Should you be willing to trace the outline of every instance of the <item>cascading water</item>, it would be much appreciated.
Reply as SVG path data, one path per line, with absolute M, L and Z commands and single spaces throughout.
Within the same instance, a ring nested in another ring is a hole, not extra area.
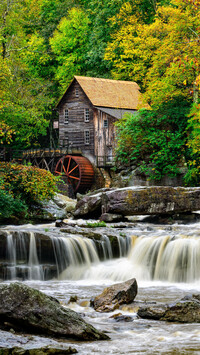
M 11 279 L 15 279 L 16 277 L 16 246 L 13 240 L 13 236 L 8 232 L 5 232 L 7 233 L 7 249 L 6 251 L 8 263 L 7 269 L 6 278 Z
M 37 250 L 35 237 L 33 232 L 30 232 L 29 252 L 28 271 L 28 279 L 31 280 L 43 280 L 44 278 L 43 270 L 41 265 L 39 263 Z
M 83 238 L 78 236 L 68 237 L 61 237 L 57 238 L 51 236 L 51 239 L 55 255 L 56 262 L 57 268 L 57 277 L 60 279 L 76 279 L 81 277 L 85 269 L 89 268 L 92 263 L 98 263 L 100 262 L 94 241 L 87 238 Z
M 150 280 L 159 280 L 171 282 L 191 282 L 200 279 L 200 239 L 197 237 L 184 237 L 162 236 L 160 237 L 143 237 L 135 238 L 135 243 L 128 257 L 133 266 L 136 270 L 142 266 L 143 279 Z
M 106 235 L 102 235 L 101 239 L 97 241 L 84 237 L 76 235 L 59 235 L 50 232 L 46 234 L 36 233 L 28 230 L 24 231 L 6 231 L 6 243 L 5 241 L 6 251 L 5 262 L 0 265 L 0 269 L 3 269 L 2 275 L 2 279 L 39 280 L 46 280 L 54 278 L 63 279 L 76 279 L 84 277 L 86 271 L 95 265 L 101 265 L 101 260 L 113 259 L 113 253 L 111 243 L 109 239 Z M 116 239 L 118 242 L 118 255 L 126 255 L 128 250 L 128 242 L 122 243 L 122 237 Z
M 115 281 L 120 281 L 135 277 L 139 280 L 156 280 L 172 282 L 192 282 L 200 279 L 200 240 L 198 235 L 191 236 L 189 232 L 184 235 L 174 231 L 167 233 L 162 230 L 160 234 L 155 230 L 143 232 L 141 230 L 134 236 L 116 234 L 119 259 L 113 258 L 113 247 L 108 236 L 103 233 L 101 238 L 97 241 L 77 235 L 72 235 L 49 233 L 42 237 L 36 233 L 28 231 L 23 232 L 11 231 L 5 231 L 6 235 L 6 262 L 3 263 L 4 273 L 4 279 L 14 279 L 45 280 L 55 278 L 66 280 L 93 278 L 97 280 L 108 279 Z
M 113 353 L 117 355 L 128 354 L 164 355 L 169 354 L 199 354 L 200 334 L 200 324 L 186 324 L 170 323 L 153 320 L 145 320 L 137 317 L 136 311 L 139 304 L 149 303 L 172 303 L 186 295 L 200 292 L 199 280 L 200 276 L 200 224 L 163 226 L 137 223 L 123 229 L 111 228 L 95 231 L 97 237 L 95 241 L 77 234 L 73 235 L 62 232 L 57 228 L 33 226 L 19 230 L 19 227 L 0 230 L 0 279 L 23 279 L 27 284 L 38 289 L 58 299 L 66 306 L 84 315 L 84 319 L 102 331 L 106 330 L 111 338 L 111 341 L 78 343 L 71 340 L 67 344 L 67 339 L 53 343 L 59 345 L 76 347 L 80 355 Z M 91 298 L 101 293 L 105 287 L 117 282 L 124 281 L 134 277 L 138 280 L 138 294 L 136 300 L 133 304 L 125 306 L 111 313 L 98 313 L 88 305 Z M 27 348 L 36 347 L 52 346 L 52 339 L 46 337 L 32 336 L 30 341 L 26 334 L 20 335 L 0 330 L 0 347 L 23 347 Z M 116 315 L 120 312 L 124 316 L 129 318 L 128 322 L 112 317 L 112 313 Z M 77 295 L 77 302 L 70 302 L 70 296 Z M 74 233 L 81 229 L 74 228 Z

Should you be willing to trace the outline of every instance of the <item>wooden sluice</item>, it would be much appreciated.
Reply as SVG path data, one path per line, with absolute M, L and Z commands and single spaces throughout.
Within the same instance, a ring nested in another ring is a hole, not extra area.
M 26 162 L 26 164 L 28 163 L 32 163 L 30 164 L 36 166 L 39 168 L 48 170 L 53 173 L 54 173 L 55 169 L 57 163 L 60 158 L 68 153 L 68 149 L 56 149 L 46 148 L 44 149 L 32 149 L 24 151 L 23 152 L 22 157 L 22 161 Z

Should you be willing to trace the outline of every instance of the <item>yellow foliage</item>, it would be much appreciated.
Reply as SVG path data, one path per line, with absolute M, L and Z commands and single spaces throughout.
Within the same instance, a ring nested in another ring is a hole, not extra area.
M 143 90 L 147 91 L 146 96 L 150 103 L 156 106 L 167 100 L 180 95 L 192 98 L 193 92 L 193 84 L 199 85 L 200 70 L 200 53 L 199 49 L 200 27 L 200 9 L 197 5 L 198 2 L 187 0 L 173 0 L 171 5 L 158 7 L 156 16 L 154 22 L 150 24 L 143 24 L 139 16 L 131 14 L 130 4 L 124 6 L 118 16 L 115 17 L 114 21 L 119 24 L 119 28 L 113 35 L 112 41 L 108 44 L 105 55 L 105 59 L 113 63 L 113 68 L 112 74 L 114 78 L 119 79 L 132 80 L 138 82 Z

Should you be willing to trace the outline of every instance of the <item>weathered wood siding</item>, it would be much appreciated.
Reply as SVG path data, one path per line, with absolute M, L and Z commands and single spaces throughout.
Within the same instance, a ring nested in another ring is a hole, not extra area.
M 94 118 L 95 140 L 95 155 L 98 156 L 107 156 L 105 157 L 113 156 L 113 152 L 115 147 L 115 128 L 114 124 L 117 120 L 115 118 L 95 108 L 94 113 Z M 107 121 L 107 127 L 105 127 L 105 121 Z
M 64 95 L 63 99 L 59 106 L 59 135 L 60 147 L 65 147 L 69 146 L 76 149 L 76 148 L 81 149 L 82 153 L 88 154 L 94 156 L 94 134 L 93 111 L 93 107 L 91 103 L 81 88 L 79 84 L 75 81 L 68 90 L 67 95 Z M 89 109 L 89 122 L 85 122 L 85 109 Z M 89 131 L 89 144 L 85 144 L 85 131 Z M 68 109 L 69 116 L 67 124 L 65 121 L 65 109 Z M 78 96 L 76 95 L 78 91 Z

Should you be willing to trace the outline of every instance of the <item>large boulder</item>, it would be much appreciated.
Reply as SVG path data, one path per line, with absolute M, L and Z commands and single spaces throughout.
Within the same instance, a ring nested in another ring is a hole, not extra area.
M 102 195 L 102 209 L 104 213 L 115 213 L 128 216 L 133 215 L 144 215 L 167 214 L 174 214 L 198 210 L 200 209 L 200 188 L 167 187 L 161 186 L 157 187 L 156 186 L 152 187 L 144 187 L 117 189 L 116 190 L 107 192 Z
M 138 310 L 138 314 L 141 318 L 172 322 L 189 323 L 200 323 L 200 294 L 195 295 L 186 296 L 182 299 L 174 304 L 168 305 L 157 305 L 141 307 Z
M 11 328 L 22 331 L 37 334 L 51 335 L 57 337 L 74 338 L 80 340 L 93 340 L 108 339 L 108 336 L 94 328 L 94 327 L 84 321 L 79 314 L 60 305 L 60 304 L 56 299 L 26 285 L 16 282 L 17 283 L 5 284 L 0 284 L 0 327 L 4 329 Z
M 86 218 L 91 217 L 89 218 L 94 218 L 101 215 L 102 197 L 102 192 L 101 192 L 91 195 L 87 195 L 82 198 L 78 199 L 75 212 L 74 211 L 74 216 L 77 217 L 82 217 Z
M 101 294 L 95 297 L 91 302 L 92 305 L 96 311 L 101 312 L 108 312 L 113 311 L 113 310 L 118 308 L 122 304 L 128 304 L 134 301 L 135 298 L 137 294 L 137 288 L 138 290 L 136 279 L 134 278 L 125 282 L 116 284 L 106 288 L 104 290 Z
M 193 188 L 176 187 L 164 186 L 153 186 L 151 187 L 132 187 L 116 189 L 112 189 L 108 191 L 104 191 L 97 194 L 87 196 L 78 201 L 75 212 L 75 217 L 92 217 L 94 214 L 96 218 L 99 218 L 101 214 L 111 214 L 120 216 L 145 215 L 169 215 L 183 213 L 200 210 L 200 188 L 197 187 Z

